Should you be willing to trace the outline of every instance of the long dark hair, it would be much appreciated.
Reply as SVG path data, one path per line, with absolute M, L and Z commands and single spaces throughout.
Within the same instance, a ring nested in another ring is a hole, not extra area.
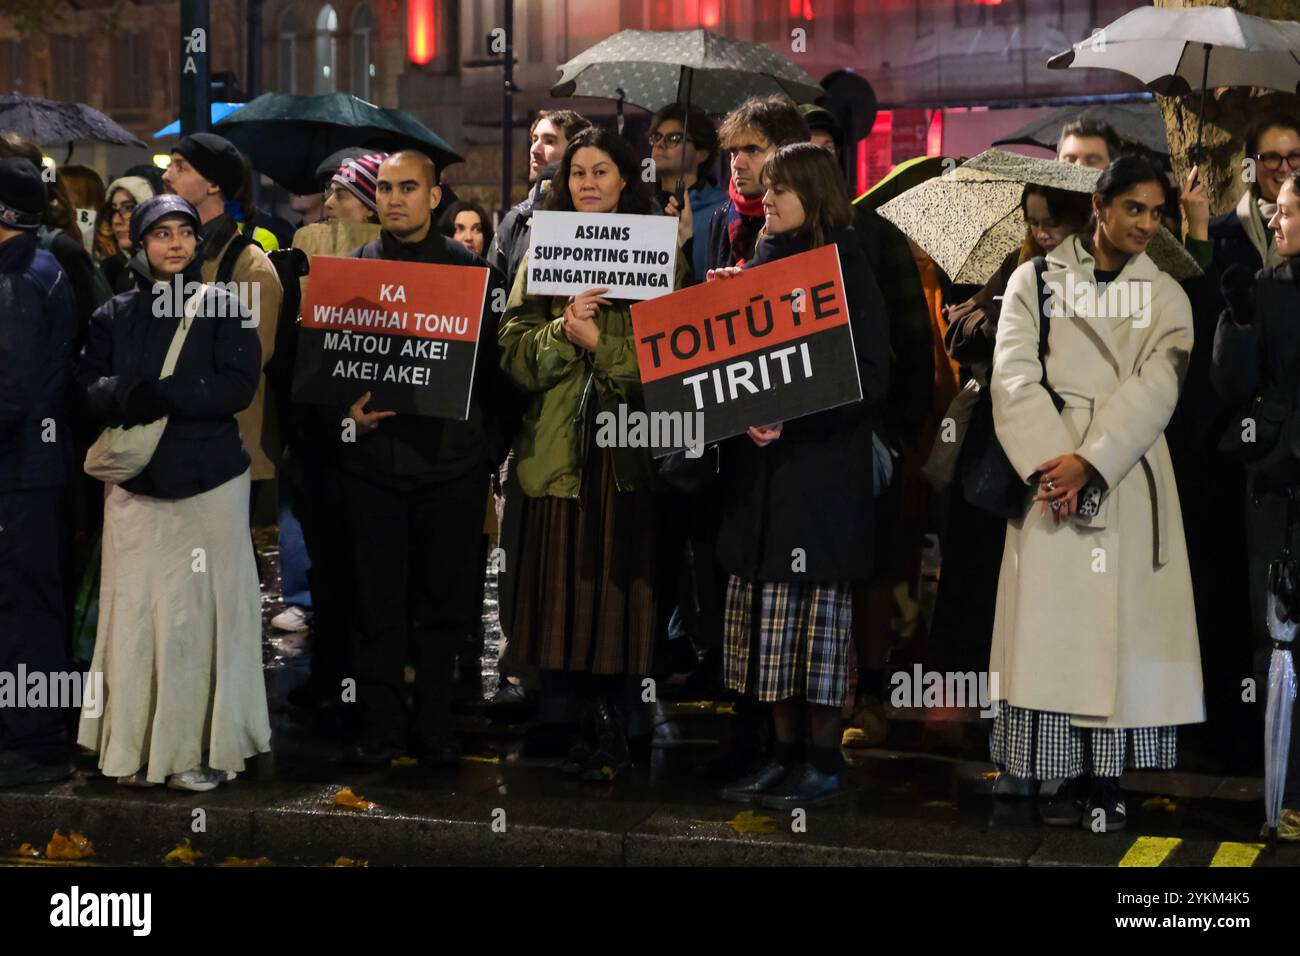
M 814 248 L 827 243 L 830 232 L 848 229 L 853 221 L 852 209 L 842 173 L 828 150 L 809 142 L 799 142 L 780 147 L 764 164 L 760 179 L 765 186 L 784 186 L 797 194 L 804 209 L 805 221 L 801 229 L 809 234 Z M 759 237 L 766 235 L 766 225 Z
M 493 240 L 493 232 L 491 220 L 483 208 L 478 203 L 467 200 L 458 200 L 447 209 L 439 220 L 438 227 L 441 233 L 448 238 L 454 238 L 456 217 L 462 212 L 469 211 L 474 213 L 478 216 L 483 237 L 483 256 L 488 252 Z
M 573 157 L 578 149 L 589 147 L 603 151 L 611 157 L 625 182 L 616 211 L 631 214 L 649 214 L 652 210 L 652 203 L 640 173 L 640 165 L 629 144 L 621 136 L 603 127 L 592 126 L 578 132 L 567 144 L 560 166 L 552 182 L 552 187 L 544 208 L 553 211 L 575 211 L 568 183 Z

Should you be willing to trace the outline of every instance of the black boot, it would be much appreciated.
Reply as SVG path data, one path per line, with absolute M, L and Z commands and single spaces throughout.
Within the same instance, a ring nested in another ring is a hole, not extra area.
M 598 748 L 597 734 L 594 713 L 594 705 L 592 701 L 586 701 L 581 706 L 578 717 L 578 737 L 568 752 L 561 766 L 562 771 L 567 774 L 576 775 L 581 774 Z
M 620 771 L 630 766 L 631 762 L 627 743 L 623 715 L 606 694 L 597 697 L 593 705 L 592 716 L 596 732 L 596 749 L 587 762 L 579 778 L 586 782 L 611 782 Z

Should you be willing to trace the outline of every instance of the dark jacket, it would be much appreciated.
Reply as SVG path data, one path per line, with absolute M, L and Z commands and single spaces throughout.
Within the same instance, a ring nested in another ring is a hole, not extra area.
M 245 472 L 251 461 L 243 446 L 234 416 L 253 401 L 261 372 L 261 354 L 257 332 L 243 303 L 227 291 L 210 286 L 188 332 L 171 376 L 159 380 L 165 356 L 183 313 L 170 294 L 157 295 L 146 265 L 138 255 L 131 263 L 136 288 L 113 297 L 94 313 L 78 370 L 78 380 L 86 392 L 90 413 L 104 425 L 129 427 L 168 416 L 167 426 L 146 470 L 121 486 L 130 493 L 165 499 L 182 499 L 208 491 Z M 184 283 L 201 283 L 201 261 L 197 256 L 183 272 Z
M 785 422 L 780 438 L 761 449 L 745 434 L 726 440 L 719 449 L 723 508 L 717 550 L 719 562 L 729 572 L 751 581 L 836 582 L 865 579 L 871 574 L 873 525 L 872 432 L 877 410 L 887 393 L 889 369 L 889 327 L 884 302 L 855 232 L 848 230 L 831 235 L 839 253 L 864 400 Z M 807 251 L 812 246 L 807 236 L 782 235 L 762 240 L 747 268 Z M 795 549 L 801 549 L 807 563 L 803 569 L 794 571 Z
M 73 359 L 73 341 L 79 324 L 75 300 L 69 281 L 52 254 L 39 248 L 35 235 L 25 233 L 0 244 L 0 492 L 62 486 L 69 475 L 71 442 L 60 440 L 71 428 L 66 416 L 67 387 Z M 48 440 L 47 423 L 54 422 L 54 440 Z
M 508 211 L 503 217 L 485 257 L 488 263 L 501 273 L 504 278 L 504 287 L 508 292 L 513 289 L 515 278 L 522 260 L 528 251 L 530 238 L 531 220 L 534 209 L 539 207 L 546 196 L 559 164 L 554 162 L 541 170 L 527 197 Z
M 514 388 L 499 370 L 497 346 L 497 314 L 493 309 L 494 300 L 504 304 L 501 275 L 489 266 L 490 280 L 482 317 L 469 418 L 465 422 L 403 413 L 381 421 L 376 431 L 341 446 L 338 459 L 342 468 L 389 486 L 402 487 L 460 477 L 477 469 L 486 475 L 504 459 L 513 436 L 507 432 Z M 462 266 L 487 266 L 485 260 L 432 229 L 420 243 L 402 243 L 385 230 L 379 238 L 352 252 L 351 257 Z M 347 415 L 345 409 L 335 420 Z
M 1233 264 L 1241 264 L 1249 273 L 1254 274 L 1260 270 L 1263 264 L 1258 251 L 1248 237 L 1235 208 L 1211 220 L 1208 230 L 1209 238 L 1214 247 L 1213 264 L 1220 274 Z

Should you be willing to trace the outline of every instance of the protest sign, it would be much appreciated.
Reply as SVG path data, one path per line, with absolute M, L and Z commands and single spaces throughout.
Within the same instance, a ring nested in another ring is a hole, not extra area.
M 607 298 L 645 300 L 672 293 L 677 253 L 677 220 L 673 217 L 540 211 L 533 214 L 528 264 L 527 287 L 528 294 L 571 296 L 593 288 L 608 288 Z
M 650 415 L 702 415 L 704 445 L 745 432 L 747 428 L 781 422 L 861 399 L 862 395 L 837 248 L 830 245 L 748 270 L 735 278 L 716 280 L 648 302 L 633 304 L 631 312 L 646 409 Z
M 468 419 L 472 382 L 488 275 L 486 268 L 368 259 L 317 256 L 312 259 L 311 280 L 302 309 L 293 391 L 295 401 L 347 407 L 368 391 L 372 393 L 370 408 L 462 420 Z

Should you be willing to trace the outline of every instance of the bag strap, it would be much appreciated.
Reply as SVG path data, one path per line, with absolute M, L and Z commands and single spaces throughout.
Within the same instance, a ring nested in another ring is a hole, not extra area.
M 204 295 L 209 287 L 204 282 L 198 290 L 185 304 L 182 317 L 173 336 L 164 360 L 159 377 L 161 379 L 172 375 L 189 328 L 192 324 Z
M 240 232 L 236 232 L 227 246 L 219 263 L 215 278 L 217 282 L 227 283 L 232 281 L 235 267 L 238 259 L 245 249 L 254 243 Z
M 1044 256 L 1038 256 L 1033 259 L 1035 271 L 1037 298 L 1039 309 L 1039 339 L 1038 354 L 1042 372 L 1041 383 L 1046 387 L 1047 381 L 1045 360 L 1048 350 L 1048 341 L 1051 323 L 1050 309 L 1048 307 L 1050 293 L 1045 294 L 1044 287 L 1044 275 L 1046 268 L 1046 261 Z

